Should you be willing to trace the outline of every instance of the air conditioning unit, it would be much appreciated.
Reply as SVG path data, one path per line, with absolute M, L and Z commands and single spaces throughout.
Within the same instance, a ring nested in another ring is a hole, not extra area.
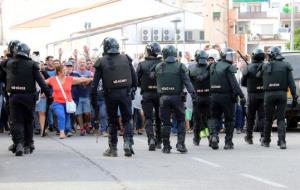
M 177 41 L 184 41 L 184 29 L 182 28 L 178 28 L 176 32 L 175 30 L 175 39 L 177 39 Z
M 174 39 L 174 37 L 173 30 L 169 28 L 163 28 L 162 33 L 163 33 L 162 36 L 163 39 L 161 40 L 167 42 L 175 40 Z
M 185 33 L 185 41 L 190 42 L 195 42 L 204 41 L 205 37 L 204 39 L 205 35 L 204 37 L 204 31 L 200 30 L 186 30 Z
M 161 41 L 162 41 L 162 29 L 160 28 L 153 28 L 152 31 L 152 41 L 158 41 L 156 42 Z
M 141 41 L 143 42 L 147 42 L 151 41 L 151 28 L 142 28 L 141 31 Z

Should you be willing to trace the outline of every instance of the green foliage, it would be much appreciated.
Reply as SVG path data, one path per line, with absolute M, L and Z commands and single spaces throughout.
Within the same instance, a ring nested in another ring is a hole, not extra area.
M 296 28 L 294 32 L 294 50 L 300 50 L 300 28 Z M 289 41 L 286 45 L 287 48 L 290 49 L 290 43 Z

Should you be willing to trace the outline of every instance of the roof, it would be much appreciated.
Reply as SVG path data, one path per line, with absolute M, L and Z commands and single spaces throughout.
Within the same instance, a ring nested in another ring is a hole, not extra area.
M 119 0 L 107 0 L 99 2 L 93 4 L 82 7 L 73 8 L 69 8 L 58 11 L 47 15 L 30 20 L 13 26 L 12 25 L 11 29 L 19 29 L 30 28 L 45 27 L 49 27 L 51 23 L 51 20 L 54 19 L 70 15 L 96 8 L 104 6 L 110 4 L 115 3 L 121 1 Z
M 129 25 L 136 24 L 144 22 L 151 20 L 169 16 L 181 13 L 181 11 L 172 11 L 174 12 L 164 13 L 158 14 L 149 16 L 141 17 L 133 19 L 125 20 L 120 22 L 116 22 L 111 24 L 105 25 L 98 27 L 93 28 L 89 30 L 88 30 L 79 31 L 72 34 L 77 34 L 81 36 L 78 36 L 61 40 L 47 44 L 47 45 L 54 44 L 58 44 L 63 42 L 70 41 L 83 38 L 88 37 L 99 34 L 115 30 Z

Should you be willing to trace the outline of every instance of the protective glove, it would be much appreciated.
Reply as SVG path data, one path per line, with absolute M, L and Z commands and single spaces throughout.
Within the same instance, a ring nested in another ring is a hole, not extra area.
M 196 93 L 193 93 L 191 94 L 192 102 L 195 103 L 199 102 L 199 98 Z
M 131 90 L 131 99 L 134 100 L 135 98 L 137 88 L 136 87 L 132 87 Z
M 47 97 L 47 104 L 50 105 L 51 105 L 54 100 L 52 96 L 48 96 L 50 97 Z
M 241 97 L 240 100 L 240 104 L 243 108 L 246 104 L 246 100 L 245 97 Z
M 298 104 L 298 100 L 297 102 L 298 96 L 294 96 L 292 102 L 292 108 L 295 108 Z

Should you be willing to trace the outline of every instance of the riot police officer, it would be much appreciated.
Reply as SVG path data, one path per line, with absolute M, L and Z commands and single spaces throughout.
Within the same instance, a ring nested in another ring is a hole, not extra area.
M 6 56 L 8 58 L 4 59 L 1 63 L 0 70 L 0 79 L 4 85 L 3 88 L 4 88 L 3 91 L 5 91 L 6 83 L 6 73 L 4 69 L 6 66 L 7 62 L 13 58 L 14 54 L 14 50 L 17 44 L 21 42 L 17 40 L 13 40 L 9 42 L 8 47 L 8 52 Z M 7 93 L 5 92 L 6 106 L 6 109 L 9 113 L 9 98 Z M 13 144 L 7 149 L 10 151 L 15 152 L 15 145 Z M 6 119 L 9 123 L 11 126 L 11 121 L 9 119 L 9 115 L 8 113 L 8 118 Z
M 145 117 L 145 125 L 146 131 L 148 138 L 149 151 L 153 151 L 157 148 L 161 148 L 161 122 L 159 116 L 159 97 L 157 93 L 157 89 L 156 80 L 150 77 L 150 73 L 152 68 L 154 68 L 157 64 L 161 62 L 161 57 L 159 56 L 161 53 L 161 48 L 159 43 L 155 42 L 151 42 L 145 46 L 145 60 L 139 63 L 137 69 L 138 83 L 141 89 L 142 99 L 142 106 Z M 153 108 L 155 111 L 155 134 L 154 136 L 153 117 Z
M 34 149 L 33 138 L 33 112 L 35 107 L 36 95 L 36 82 L 38 83 L 42 90 L 46 95 L 48 97 L 48 101 L 52 101 L 52 97 L 50 93 L 49 89 L 40 74 L 38 65 L 39 64 L 30 59 L 30 48 L 26 44 L 22 43 L 18 43 L 15 49 L 15 57 L 7 62 L 4 68 L 6 75 L 6 90 L 9 96 L 9 107 L 11 116 L 12 124 L 12 128 L 11 132 L 14 145 L 11 151 L 15 152 L 16 156 L 22 156 L 24 152 L 25 154 L 31 153 Z
M 195 58 L 196 64 L 193 64 L 189 66 L 189 76 L 198 97 L 197 101 L 193 103 L 193 126 L 194 136 L 193 141 L 194 145 L 199 146 L 200 140 L 201 140 L 200 135 L 200 131 L 203 129 L 208 127 L 207 122 L 209 114 L 210 98 L 210 90 L 209 71 L 209 67 L 207 63 L 208 55 L 204 50 L 197 50 L 195 53 Z
M 225 134 L 226 132 L 225 140 L 225 144 L 224 149 L 233 149 L 234 145 L 232 141 L 234 129 L 234 120 L 235 104 L 239 95 L 241 104 L 245 105 L 245 100 L 244 95 L 235 77 L 234 73 L 236 73 L 236 68 L 232 65 L 236 59 L 236 54 L 234 50 L 230 48 L 226 48 L 221 51 L 221 60 L 214 64 L 210 68 L 210 73 L 211 95 L 211 119 L 209 123 L 210 129 L 210 144 L 213 149 L 218 149 L 219 138 L 217 128 L 219 124 L 218 120 L 224 112 L 225 126 Z
M 191 95 L 193 100 L 195 101 L 197 97 L 196 96 L 195 91 L 191 83 L 187 72 L 187 68 L 183 64 L 176 61 L 177 53 L 176 49 L 173 45 L 169 45 L 162 49 L 163 58 L 164 60 L 155 67 L 155 74 L 157 85 L 157 91 L 160 97 L 160 114 L 162 122 L 162 138 L 163 146 L 162 153 L 170 153 L 172 148 L 170 144 L 171 118 L 172 110 L 177 122 L 178 131 L 176 148 L 178 152 L 184 153 L 188 151 L 185 145 L 185 113 L 184 102 L 182 98 L 183 88 L 185 86 L 187 90 Z
M 109 123 L 108 130 L 109 135 L 108 139 L 109 147 L 103 154 L 104 156 L 115 157 L 117 156 L 117 143 L 118 141 L 117 132 L 119 124 L 118 115 L 118 108 L 120 109 L 122 120 L 123 125 L 125 130 L 124 137 L 124 148 L 125 156 L 129 157 L 134 154 L 132 146 L 133 144 L 133 129 L 130 123 L 132 108 L 131 109 L 132 99 L 132 95 L 134 94 L 137 87 L 137 79 L 136 74 L 132 65 L 132 61 L 127 55 L 123 55 L 119 53 L 119 44 L 116 39 L 112 38 L 105 38 L 103 42 L 103 46 L 104 50 L 103 57 L 98 59 L 95 64 L 96 71 L 94 77 L 92 85 L 92 104 L 95 109 L 97 109 L 97 89 L 100 78 L 101 80 L 102 78 L 105 101 L 107 107 L 107 111 L 109 119 Z
M 265 120 L 264 127 L 264 135 L 263 146 L 268 147 L 270 146 L 271 138 L 270 138 L 272 126 L 274 115 L 276 109 L 276 115 L 278 130 L 278 138 L 277 145 L 282 149 L 286 149 L 286 138 L 285 140 L 286 132 L 285 115 L 287 100 L 287 91 L 289 87 L 293 98 L 292 107 L 296 107 L 298 97 L 296 93 L 296 88 L 292 72 L 293 69 L 290 64 L 284 61 L 284 58 L 281 54 L 281 50 L 277 47 L 271 47 L 267 53 L 270 62 L 264 64 L 262 67 L 261 72 L 258 73 L 258 76 L 262 76 L 263 80 L 263 87 L 265 92 L 264 97 Z
M 263 131 L 264 110 L 263 107 L 264 99 L 263 82 L 261 77 L 259 78 L 256 76 L 258 71 L 258 68 L 264 63 L 265 55 L 264 51 L 260 49 L 255 49 L 252 53 L 252 64 L 247 65 L 247 66 L 243 72 L 242 80 L 242 86 L 243 86 L 247 87 L 248 97 L 248 103 L 247 122 L 246 135 L 244 139 L 249 144 L 253 144 L 253 129 L 255 122 L 256 117 L 256 113 L 257 113 L 258 119 L 258 128 L 261 134 L 261 139 L 262 141 Z

